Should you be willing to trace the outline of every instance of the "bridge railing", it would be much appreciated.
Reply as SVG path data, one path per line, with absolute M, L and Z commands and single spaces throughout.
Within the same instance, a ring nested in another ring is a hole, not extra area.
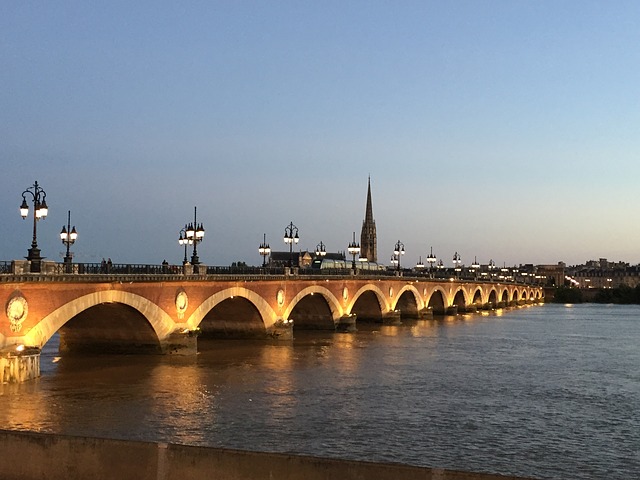
M 274 267 L 234 266 L 210 266 L 200 265 L 200 271 L 195 274 L 191 265 L 171 265 L 167 263 L 158 265 L 148 264 L 114 264 L 110 262 L 92 263 L 79 263 L 67 264 L 48 261 L 43 262 L 44 267 L 40 273 L 29 273 L 27 262 L 22 260 L 0 262 L 0 281 L 12 281 L 19 277 L 20 281 L 109 281 L 125 276 L 129 280 L 148 280 L 152 277 L 158 280 L 170 280 L 174 278 L 199 279 L 210 277 L 229 279 L 254 279 L 298 276 L 322 278 L 327 277 L 354 277 L 353 269 L 330 269 Z M 525 279 L 513 278 L 509 280 L 486 276 L 478 276 L 465 272 L 455 272 L 451 269 L 433 271 L 404 269 L 399 272 L 393 269 L 368 270 L 359 268 L 355 274 L 360 278 L 369 277 L 374 278 L 400 276 L 409 279 L 470 281 L 477 283 L 508 283 L 540 285 L 529 278 Z

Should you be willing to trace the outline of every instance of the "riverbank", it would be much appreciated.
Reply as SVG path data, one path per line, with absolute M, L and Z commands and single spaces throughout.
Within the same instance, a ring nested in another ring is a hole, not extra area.
M 640 285 L 634 288 L 624 285 L 614 288 L 591 289 L 564 287 L 559 287 L 552 290 L 548 296 L 555 303 L 570 303 L 574 304 L 579 303 L 619 304 L 640 304 Z
M 475 473 L 392 464 L 351 461 L 305 456 L 256 452 L 138 441 L 130 441 L 29 432 L 0 430 L 0 449 L 7 460 L 0 469 L 1 478 L 29 480 L 45 478 L 52 480 L 94 479 L 181 480 L 186 478 L 192 480 L 216 478 L 226 480 L 334 480 L 359 480 L 365 478 L 381 480 L 415 479 L 428 480 L 524 480 L 520 477 Z

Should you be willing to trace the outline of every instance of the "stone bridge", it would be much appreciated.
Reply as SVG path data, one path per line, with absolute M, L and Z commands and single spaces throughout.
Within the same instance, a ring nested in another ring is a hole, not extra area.
M 204 275 L 177 276 L 173 275 L 26 275 L 11 275 L 0 283 L 0 298 L 4 307 L 0 321 L 0 350 L 5 355 L 16 355 L 16 351 L 37 353 L 56 333 L 60 334 L 60 352 L 112 352 L 194 354 L 197 350 L 197 338 L 291 338 L 295 329 L 355 330 L 356 321 L 397 323 L 403 320 L 519 305 L 543 301 L 543 288 L 532 285 L 425 279 L 396 276 L 384 277 L 357 275 L 335 277 L 303 275 L 238 275 L 234 276 Z

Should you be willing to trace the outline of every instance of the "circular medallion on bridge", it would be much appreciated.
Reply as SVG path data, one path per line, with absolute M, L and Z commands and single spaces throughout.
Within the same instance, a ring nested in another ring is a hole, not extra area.
M 277 293 L 277 302 L 279 306 L 282 306 L 284 302 L 284 292 L 281 288 Z
M 392 297 L 393 297 L 394 291 L 393 292 L 393 287 L 390 287 L 389 290 L 389 296 Z
M 175 301 L 176 308 L 179 320 L 183 318 L 188 306 L 188 297 L 185 291 L 181 290 L 177 295 Z
M 17 296 L 12 298 L 7 305 L 6 312 L 8 317 L 10 321 L 10 328 L 12 332 L 18 332 L 22 329 L 22 324 L 26 318 L 28 313 L 28 306 L 27 302 L 25 298 L 21 296 Z
M 343 289 L 342 295 L 343 293 L 343 299 L 346 301 L 348 299 L 349 295 L 348 289 L 349 288 L 345 287 Z

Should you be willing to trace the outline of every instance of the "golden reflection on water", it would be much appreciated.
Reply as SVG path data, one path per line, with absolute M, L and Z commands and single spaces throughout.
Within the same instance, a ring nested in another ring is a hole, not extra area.
M 154 392 L 154 400 L 148 404 L 153 413 L 152 418 L 162 418 L 171 419 L 170 422 L 181 442 L 192 444 L 198 444 L 206 441 L 206 427 L 215 424 L 218 410 L 217 400 L 218 390 L 217 385 L 207 385 L 206 380 L 203 375 L 203 369 L 196 367 L 194 359 L 182 358 L 170 363 L 165 363 L 155 366 L 141 386 L 142 391 Z M 206 411 L 206 416 L 201 415 Z
M 34 381 L 18 384 L 0 384 L 0 397 L 3 397 L 3 408 L 0 409 L 0 423 L 3 429 L 12 429 L 36 431 L 47 431 L 51 429 L 55 429 L 58 423 L 55 416 L 52 411 L 55 406 L 45 402 L 41 396 L 37 394 L 38 385 L 39 379 Z M 28 396 L 28 400 L 24 399 Z

